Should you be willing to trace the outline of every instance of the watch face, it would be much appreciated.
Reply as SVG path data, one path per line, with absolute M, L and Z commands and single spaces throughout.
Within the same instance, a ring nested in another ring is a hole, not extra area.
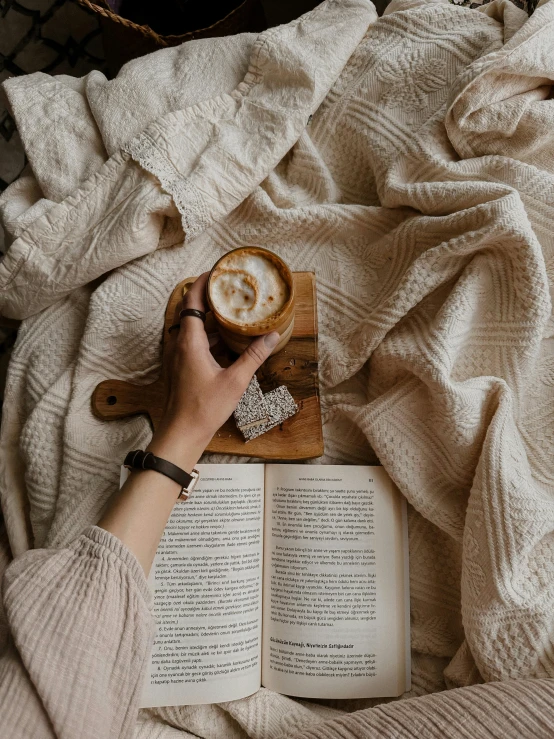
M 186 488 L 183 488 L 179 496 L 178 495 L 178 500 L 184 501 L 188 500 L 195 488 L 199 477 L 199 471 L 194 468 L 190 474 L 191 480 L 189 484 Z
M 191 473 L 191 477 L 192 479 L 187 488 L 187 491 L 189 495 L 193 492 L 195 488 L 199 478 L 199 474 L 198 470 L 194 469 Z

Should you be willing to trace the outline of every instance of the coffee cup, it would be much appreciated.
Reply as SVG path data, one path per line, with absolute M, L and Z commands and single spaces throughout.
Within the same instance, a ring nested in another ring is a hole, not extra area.
M 207 302 L 217 323 L 221 338 L 232 351 L 241 354 L 256 337 L 276 331 L 280 334 L 281 339 L 271 354 L 282 350 L 291 337 L 294 325 L 295 305 L 294 280 L 289 267 L 278 255 L 262 247 L 248 246 L 235 249 L 222 256 L 211 269 L 207 284 Z

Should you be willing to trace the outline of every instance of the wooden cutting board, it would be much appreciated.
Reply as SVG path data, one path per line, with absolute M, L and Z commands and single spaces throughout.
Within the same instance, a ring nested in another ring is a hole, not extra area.
M 232 417 L 215 434 L 206 451 L 258 457 L 266 459 L 297 460 L 319 457 L 324 453 L 318 378 L 318 341 L 315 275 L 310 272 L 298 272 L 294 275 L 296 296 L 296 313 L 292 338 L 284 349 L 267 360 L 256 374 L 264 393 L 284 383 L 299 406 L 299 413 L 255 440 L 245 442 Z M 161 378 L 149 385 L 136 385 L 116 379 L 103 381 L 96 388 L 92 396 L 92 410 L 95 415 L 104 420 L 120 419 L 146 412 L 155 430 L 159 422 L 163 411 L 164 381 L 162 372 Z M 196 278 L 188 278 L 177 285 L 169 300 L 165 316 L 163 342 L 167 340 L 169 327 L 173 322 L 176 304 Z M 212 349 L 215 358 L 224 366 L 234 359 L 222 342 L 218 342 Z M 217 331 L 217 326 L 209 313 L 205 328 L 208 332 Z

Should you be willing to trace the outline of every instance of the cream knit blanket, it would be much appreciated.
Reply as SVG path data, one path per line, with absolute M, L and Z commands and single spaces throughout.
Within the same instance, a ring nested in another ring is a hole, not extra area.
M 315 270 L 318 284 L 322 395 L 327 463 L 381 461 L 410 503 L 411 598 L 414 696 L 482 681 L 554 676 L 554 325 L 549 292 L 554 274 L 554 1 L 544 3 L 529 20 L 511 4 L 496 0 L 479 12 L 436 2 L 396 2 L 380 20 L 366 0 L 328 0 L 299 21 L 261 34 L 192 42 L 132 62 L 110 83 L 97 71 L 80 80 L 36 74 L 4 83 L 32 169 L 0 199 L 0 208 L 11 246 L 0 268 L 0 314 L 24 319 L 10 367 L 0 446 L 0 493 L 13 551 L 65 544 L 95 520 L 117 485 L 119 465 L 127 450 L 146 443 L 151 433 L 145 417 L 103 424 L 90 414 L 90 396 L 97 383 L 111 376 L 148 384 L 159 374 L 161 326 L 167 299 L 177 281 L 207 269 L 225 250 L 249 243 L 277 251 L 296 270 Z M 299 702 L 263 690 L 251 698 L 226 705 L 168 709 L 141 715 L 137 736 L 184 736 L 159 719 L 203 737 L 272 737 L 369 702 L 327 707 Z

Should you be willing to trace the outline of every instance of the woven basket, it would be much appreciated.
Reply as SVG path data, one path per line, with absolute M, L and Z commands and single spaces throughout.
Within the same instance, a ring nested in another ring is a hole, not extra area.
M 98 15 L 102 29 L 105 54 L 110 73 L 114 76 L 126 62 L 162 48 L 176 46 L 188 40 L 237 34 L 246 31 L 257 32 L 265 29 L 265 19 L 260 0 L 245 0 L 225 16 L 210 26 L 178 35 L 161 35 L 146 25 L 140 25 L 113 12 L 106 0 L 77 0 L 80 4 Z

